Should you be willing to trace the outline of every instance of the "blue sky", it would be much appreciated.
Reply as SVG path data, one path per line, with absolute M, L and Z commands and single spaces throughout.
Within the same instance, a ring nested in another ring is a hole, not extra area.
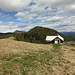
M 68 32 L 73 31 L 71 32 L 75 32 L 75 0 L 0 0 L 0 32 L 14 32 L 16 30 L 28 31 L 30 29 L 36 26 L 41 26 L 51 28 L 56 30 L 60 32 L 64 32 L 64 31 Z

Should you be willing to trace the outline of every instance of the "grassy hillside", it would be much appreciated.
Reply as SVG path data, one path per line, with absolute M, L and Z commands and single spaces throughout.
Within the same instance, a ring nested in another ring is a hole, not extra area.
M 9 39 L 11 38 L 7 39 L 0 39 L 0 75 L 61 75 L 62 72 L 62 75 L 75 75 L 75 44 L 71 45 L 67 46 L 69 45 L 61 45 L 57 44 L 59 45 L 53 44 L 55 45 L 36 44 L 24 42 L 18 41 L 13 40 L 13 38 Z
M 69 39 L 60 33 L 55 30 L 48 28 L 42 27 L 36 26 L 38 27 L 35 27 L 29 31 L 24 33 L 16 34 L 15 37 L 18 41 L 25 41 L 35 43 L 45 43 L 46 36 L 50 36 L 53 35 L 53 36 L 58 34 L 62 36 L 65 40 L 66 41 L 70 40 Z

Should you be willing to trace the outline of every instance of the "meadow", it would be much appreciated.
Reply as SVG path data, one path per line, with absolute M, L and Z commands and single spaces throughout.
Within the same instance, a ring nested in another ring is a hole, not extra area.
M 38 44 L 25 42 L 19 41 L 15 41 L 12 36 L 11 38 L 1 39 L 0 40 L 0 75 L 75 75 L 75 44 L 70 45 L 58 44 Z

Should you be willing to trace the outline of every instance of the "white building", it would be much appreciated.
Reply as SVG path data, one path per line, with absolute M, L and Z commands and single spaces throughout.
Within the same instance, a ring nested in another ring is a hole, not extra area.
M 48 43 L 59 44 L 63 42 L 64 42 L 64 38 L 59 35 L 57 36 L 46 36 L 46 42 Z

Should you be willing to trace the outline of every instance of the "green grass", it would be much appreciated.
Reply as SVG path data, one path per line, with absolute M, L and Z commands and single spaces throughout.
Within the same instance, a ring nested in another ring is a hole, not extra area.
M 71 44 L 69 45 L 75 47 L 75 44 Z
M 58 44 L 53 44 L 53 47 L 52 52 L 60 52 L 60 46 L 62 45 Z
M 33 52 L 29 53 L 31 52 L 20 54 L 8 54 L 2 57 L 0 57 L 0 63 L 3 63 L 1 64 L 0 65 L 0 75 L 41 75 L 39 74 L 44 75 L 48 75 L 46 74 L 53 75 L 51 74 L 55 71 L 52 70 L 52 66 L 59 66 L 57 65 L 62 66 L 61 62 L 63 62 L 61 58 L 61 53 L 60 46 L 62 45 L 59 45 L 53 44 L 53 49 L 49 51 L 48 50 L 42 51 Z
M 64 44 L 68 46 L 75 47 L 75 43 L 71 43 L 73 44 Z
M 0 61 L 1 59 L 3 63 L 2 64 L 3 66 L 0 65 L 0 69 L 1 67 L 4 71 L 5 72 L 1 75 L 7 75 L 8 74 L 9 75 L 11 72 L 11 75 L 17 75 L 19 74 L 14 71 L 15 70 L 19 68 L 18 72 L 20 70 L 21 75 L 28 75 L 30 71 L 31 73 L 31 75 L 36 75 L 36 70 L 39 70 L 41 73 L 43 71 L 44 73 L 44 69 L 43 68 L 45 64 L 49 66 L 51 64 L 48 62 L 53 62 L 51 60 L 54 58 L 50 51 L 38 51 L 40 52 L 29 53 L 27 56 L 25 52 L 25 55 L 21 56 L 23 55 L 17 55 L 19 54 L 15 55 L 11 54 L 13 55 L 7 55 L 1 58 Z M 43 70 L 41 72 L 39 69 L 39 68 Z M 15 66 L 18 65 L 17 67 Z M 49 68 L 51 68 L 50 66 Z M 12 68 L 14 69 L 11 69 Z

